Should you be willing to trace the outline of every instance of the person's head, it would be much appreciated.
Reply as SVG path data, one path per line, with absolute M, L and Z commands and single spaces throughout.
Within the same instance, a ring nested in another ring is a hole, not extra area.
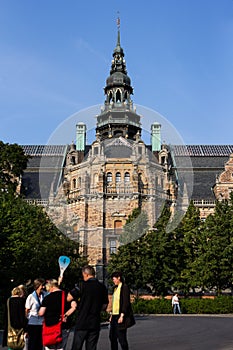
M 115 285 L 118 285 L 123 282 L 123 277 L 121 272 L 120 271 L 116 271 L 112 273 L 111 276 L 112 280 Z
M 84 281 L 89 280 L 87 279 L 91 278 L 95 277 L 95 271 L 93 267 L 89 265 L 87 265 L 83 267 L 82 270 L 82 274 Z
M 47 292 L 51 292 L 53 289 L 57 289 L 59 287 L 58 285 L 58 281 L 55 279 L 50 279 L 46 281 L 45 287 Z
M 42 278 L 38 278 L 34 280 L 33 285 L 34 289 L 37 293 L 41 293 L 41 292 L 43 289 L 44 283 L 45 285 L 45 280 Z
M 13 288 L 11 292 L 11 295 L 14 296 L 19 296 L 20 298 L 21 294 L 21 290 L 18 285 L 17 287 Z
M 20 289 L 21 293 L 20 297 L 21 296 L 22 297 L 26 297 L 27 295 L 27 291 L 26 287 L 22 284 L 17 287 Z

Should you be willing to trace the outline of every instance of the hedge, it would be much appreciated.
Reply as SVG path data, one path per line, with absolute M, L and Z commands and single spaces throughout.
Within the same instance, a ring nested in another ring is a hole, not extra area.
M 213 299 L 193 298 L 181 298 L 180 303 L 181 310 L 183 314 L 226 314 L 233 313 L 233 296 L 220 296 Z M 134 313 L 139 314 L 172 314 L 173 312 L 171 304 L 171 300 L 166 299 L 162 298 L 158 298 L 150 300 L 146 300 L 139 298 L 132 303 Z

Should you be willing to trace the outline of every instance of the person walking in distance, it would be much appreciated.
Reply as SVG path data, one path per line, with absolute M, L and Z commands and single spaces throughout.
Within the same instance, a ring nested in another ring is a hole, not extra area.
M 111 344 L 111 350 L 118 350 L 118 341 L 120 344 L 122 350 L 128 350 L 129 348 L 127 337 L 127 329 L 135 324 L 133 313 L 130 300 L 130 291 L 128 286 L 124 282 L 121 272 L 113 272 L 111 276 L 114 284 L 114 290 L 112 300 L 112 312 L 110 318 L 110 331 L 109 336 Z
M 178 293 L 175 293 L 173 297 L 172 296 L 172 301 L 173 313 L 176 314 L 181 314 L 181 311 L 179 301 Z
M 85 341 L 86 350 L 96 350 L 99 337 L 100 327 L 100 312 L 106 310 L 108 303 L 108 292 L 106 287 L 95 278 L 95 271 L 93 267 L 89 265 L 85 265 L 82 269 L 83 282 L 79 291 L 78 289 L 74 289 L 68 293 L 67 300 L 70 301 L 80 296 L 80 300 L 77 311 L 77 316 L 73 341 L 72 350 L 81 350 Z

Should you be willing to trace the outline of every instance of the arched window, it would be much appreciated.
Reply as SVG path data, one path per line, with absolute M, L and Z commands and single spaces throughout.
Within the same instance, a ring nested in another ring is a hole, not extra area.
M 130 176 L 129 172 L 126 172 L 124 176 L 124 181 L 125 183 L 129 183 L 130 181 Z
M 74 177 L 73 182 L 73 189 L 77 188 L 76 187 L 76 179 Z
M 107 183 L 113 182 L 112 181 L 112 174 L 113 173 L 109 172 L 107 174 Z
M 121 102 L 121 93 L 119 89 L 118 89 L 116 93 L 116 102 Z
M 77 187 L 80 188 L 81 188 L 81 176 L 80 178 L 79 176 L 78 181 Z
M 118 172 L 116 174 L 116 183 L 122 182 L 121 181 L 121 174 L 122 173 Z
M 110 90 L 109 97 L 109 102 L 113 101 L 112 100 L 112 96 L 113 98 L 112 93 Z

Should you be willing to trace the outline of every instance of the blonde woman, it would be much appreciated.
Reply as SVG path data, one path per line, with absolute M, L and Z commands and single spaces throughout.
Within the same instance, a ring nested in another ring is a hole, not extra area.
M 9 304 L 10 323 L 12 327 L 16 329 L 20 329 L 23 328 L 26 334 L 27 326 L 27 319 L 25 315 L 25 301 L 21 296 L 21 291 L 20 287 L 15 287 L 11 293 L 11 297 L 7 300 L 9 300 Z M 6 310 L 5 321 L 3 338 L 2 347 L 7 346 L 8 323 L 8 310 Z M 11 350 L 10 348 L 7 349 Z

